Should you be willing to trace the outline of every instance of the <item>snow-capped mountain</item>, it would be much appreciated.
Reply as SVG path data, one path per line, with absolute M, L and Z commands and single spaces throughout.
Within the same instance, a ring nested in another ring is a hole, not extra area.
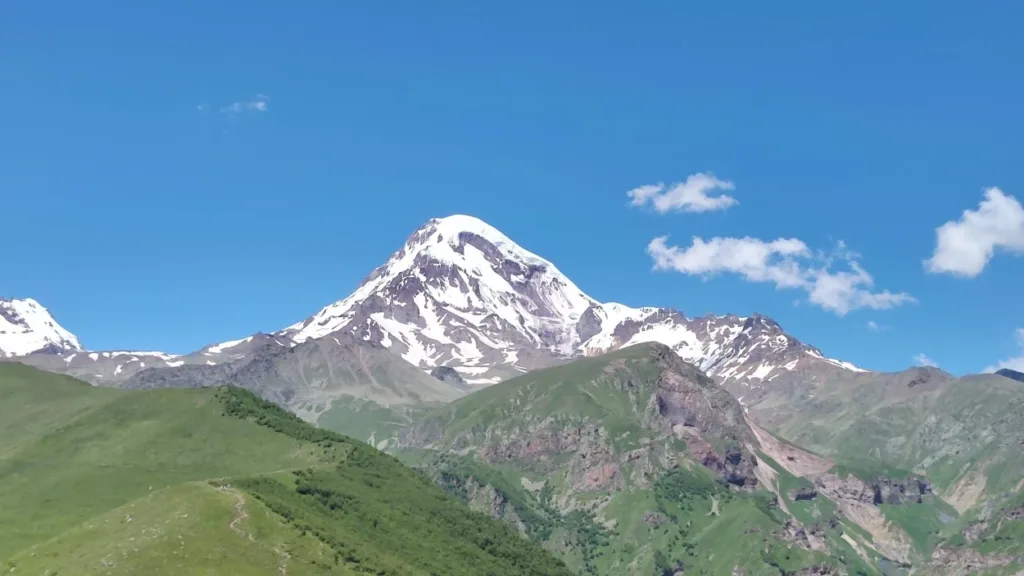
M 428 221 L 383 265 L 372 272 L 349 297 L 327 306 L 308 319 L 271 335 L 259 333 L 242 339 L 210 345 L 188 355 L 133 351 L 84 351 L 75 337 L 59 326 L 39 304 L 32 300 L 0 300 L 0 357 L 17 356 L 20 361 L 103 385 L 116 385 L 146 369 L 201 365 L 213 366 L 239 360 L 269 344 L 286 347 L 340 333 L 386 348 L 426 371 L 441 366 L 454 368 L 468 384 L 491 384 L 526 371 L 643 342 L 658 342 L 668 345 L 684 359 L 696 365 L 739 397 L 751 399 L 767 384 L 787 374 L 863 371 L 852 364 L 825 358 L 821 352 L 785 333 L 772 319 L 759 315 L 740 317 L 731 315 L 688 318 L 677 310 L 599 302 L 582 291 L 551 262 L 521 247 L 495 228 L 474 217 L 458 215 Z
M 0 358 L 26 355 L 33 353 L 48 353 L 57 354 L 65 352 L 83 350 L 76 336 L 57 323 L 46 308 L 33 299 L 0 299 Z
M 596 355 L 622 346 L 651 341 L 663 343 L 722 383 L 756 388 L 781 374 L 815 365 L 859 372 L 852 364 L 825 358 L 819 351 L 784 333 L 777 323 L 766 317 L 711 316 L 691 319 L 674 310 L 663 308 L 633 308 L 617 303 L 601 303 L 587 295 L 547 260 L 520 247 L 497 229 L 474 217 L 457 215 L 430 221 L 414 233 L 386 263 L 372 272 L 350 296 L 326 307 L 313 316 L 282 331 L 277 335 L 299 343 L 341 330 L 389 348 L 419 367 L 453 366 L 468 383 L 491 384 L 510 375 L 584 355 Z

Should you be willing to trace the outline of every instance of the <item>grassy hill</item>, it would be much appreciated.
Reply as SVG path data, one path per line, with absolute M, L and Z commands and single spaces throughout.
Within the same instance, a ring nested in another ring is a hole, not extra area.
M 561 562 L 501 523 L 469 511 L 421 475 L 359 441 L 310 426 L 291 414 L 238 388 L 128 391 L 94 388 L 72 379 L 12 363 L 0 365 L 0 558 L 0 573 L 21 574 L 413 574 L 570 574 Z
M 859 573 L 881 574 L 842 539 L 842 526 L 828 524 L 833 516 L 807 520 L 821 538 L 812 541 L 791 525 L 792 516 L 781 508 L 773 486 L 764 484 L 760 471 L 754 452 L 759 442 L 735 399 L 664 346 L 645 344 L 523 375 L 469 395 L 429 414 L 401 434 L 404 445 L 414 448 L 407 454 L 441 486 L 471 507 L 503 520 L 562 556 L 568 565 L 583 574 L 601 575 L 702 574 L 737 574 L 754 575 Z

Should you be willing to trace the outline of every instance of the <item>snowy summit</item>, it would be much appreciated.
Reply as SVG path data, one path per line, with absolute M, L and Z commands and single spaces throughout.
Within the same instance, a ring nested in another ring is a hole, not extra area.
M 21 356 L 38 352 L 58 353 L 83 350 L 76 336 L 72 334 L 57 323 L 46 308 L 33 299 L 0 299 L 0 357 Z

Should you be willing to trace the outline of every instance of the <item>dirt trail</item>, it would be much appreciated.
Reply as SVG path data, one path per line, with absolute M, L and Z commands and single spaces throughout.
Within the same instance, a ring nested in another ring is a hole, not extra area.
M 279 572 L 280 576 L 287 576 L 287 563 L 291 557 L 289 552 L 275 549 L 275 552 L 281 555 L 281 561 L 279 565 Z
M 225 486 L 220 486 L 216 488 L 219 492 L 235 495 L 236 501 L 233 507 L 235 513 L 233 518 L 229 524 L 230 529 L 244 538 L 255 541 L 251 533 L 246 532 L 239 527 L 240 522 L 249 518 L 249 514 L 245 507 L 246 501 L 242 493 Z

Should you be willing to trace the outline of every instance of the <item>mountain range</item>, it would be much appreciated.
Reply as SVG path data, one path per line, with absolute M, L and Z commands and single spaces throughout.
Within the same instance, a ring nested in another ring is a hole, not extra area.
M 249 415 L 255 423 L 285 426 L 267 411 L 281 406 L 305 421 L 302 438 L 324 429 L 352 436 L 391 453 L 464 505 L 507 524 L 561 559 L 574 573 L 594 575 L 753 574 L 1019 574 L 1024 562 L 1024 387 L 1008 372 L 957 378 L 934 367 L 892 373 L 871 372 L 832 357 L 788 334 L 768 316 L 711 315 L 692 319 L 677 310 L 599 302 L 586 294 L 552 264 L 473 216 L 453 216 L 428 221 L 348 296 L 277 332 L 213 344 L 186 355 L 133 351 L 88 351 L 34 300 L 1 300 L 0 357 L 89 382 L 97 397 L 154 398 L 173 389 L 203 404 L 233 394 L 271 402 Z M 249 479 L 246 493 L 271 506 L 267 485 Z M 17 372 L 20 396 L 28 389 L 20 380 L 46 380 L 35 372 Z M 332 468 L 335 460 L 320 455 L 313 468 Z M 0 487 L 17 495 L 28 487 L 0 482 Z M 222 427 L 223 422 L 203 416 L 202 426 Z M 38 397 L 22 403 L 28 412 L 38 409 Z M 37 439 L 45 455 L 53 438 Z M 268 455 L 266 470 L 283 455 Z M 231 473 L 249 475 L 256 471 L 243 467 Z M 55 387 L 77 396 L 80 389 Z M 15 437 L 11 455 L 22 450 Z M 22 418 L 15 407 L 7 418 Z
M 535 369 L 644 342 L 664 343 L 739 397 L 755 398 L 766 385 L 793 372 L 863 371 L 850 363 L 824 357 L 821 351 L 794 338 L 769 317 L 724 315 L 689 318 L 677 310 L 599 302 L 582 291 L 552 263 L 520 247 L 497 229 L 474 217 L 457 215 L 431 220 L 415 232 L 387 262 L 373 271 L 351 295 L 327 306 L 308 318 L 272 334 L 255 334 L 239 340 L 213 344 L 186 355 L 139 351 L 84 351 L 78 341 L 33 300 L 6 300 L 0 310 L 32 310 L 35 314 L 4 312 L 4 318 L 16 328 L 5 329 L 0 354 L 52 370 L 67 373 L 98 385 L 117 385 L 145 369 L 224 364 L 245 357 L 252 349 L 272 340 L 285 347 L 344 333 L 360 341 L 377 344 L 425 371 L 440 366 L 452 367 L 470 385 L 486 385 Z

